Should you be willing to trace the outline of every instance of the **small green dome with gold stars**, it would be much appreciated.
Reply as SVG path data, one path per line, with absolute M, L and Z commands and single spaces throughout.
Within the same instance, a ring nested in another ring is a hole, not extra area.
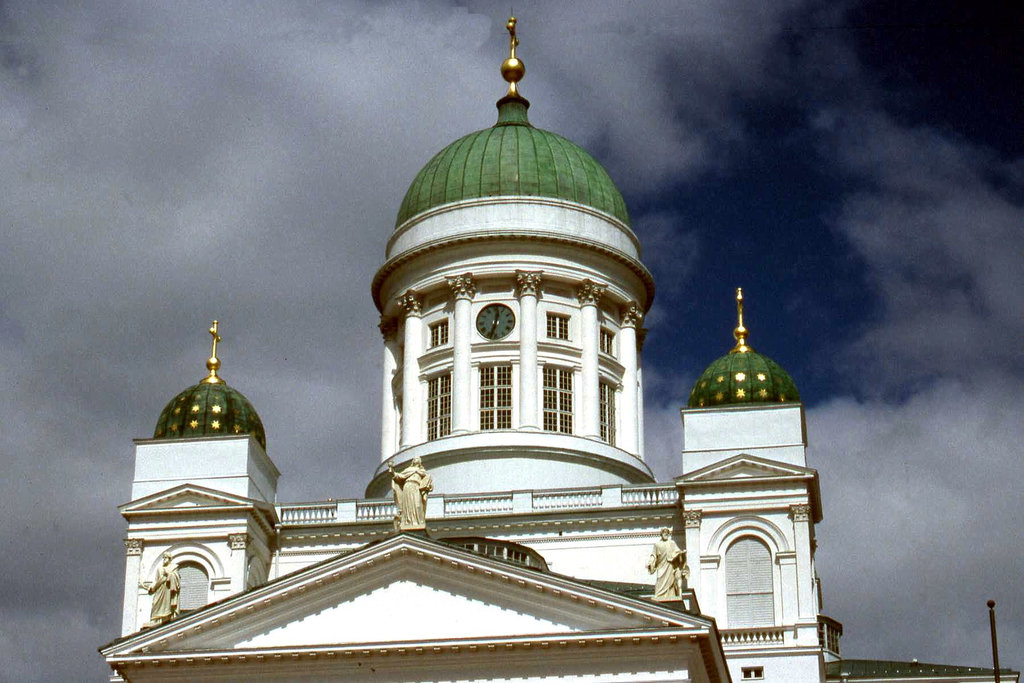
M 754 403 L 776 403 L 799 402 L 800 397 L 795 384 L 789 374 L 773 360 L 757 352 L 747 344 L 748 331 L 743 324 L 743 304 L 742 289 L 737 289 L 739 323 L 734 332 L 736 346 L 728 353 L 712 362 L 697 380 L 690 394 L 687 407 L 693 408 Z
M 198 383 L 183 390 L 168 403 L 161 413 L 154 431 L 154 439 L 164 439 L 251 434 L 265 450 L 266 446 L 265 431 L 259 415 L 245 396 L 229 386 L 216 374 L 221 365 L 217 355 L 217 343 L 222 340 L 218 333 L 218 322 L 214 321 L 209 331 L 213 338 L 211 357 L 207 360 L 208 376 Z

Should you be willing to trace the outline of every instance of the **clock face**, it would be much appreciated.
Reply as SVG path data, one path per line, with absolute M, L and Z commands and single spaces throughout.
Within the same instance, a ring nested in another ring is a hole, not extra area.
M 476 322 L 476 329 L 482 336 L 490 340 L 502 339 L 511 333 L 515 325 L 515 315 L 509 307 L 502 304 L 489 304 L 479 312 Z

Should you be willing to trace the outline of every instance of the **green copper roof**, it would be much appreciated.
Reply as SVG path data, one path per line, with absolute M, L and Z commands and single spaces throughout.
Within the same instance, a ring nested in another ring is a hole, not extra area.
M 494 196 L 518 196 L 547 197 L 577 202 L 609 214 L 628 225 L 629 219 L 624 200 L 605 169 L 583 149 L 559 135 L 532 127 L 527 118 L 528 101 L 518 96 L 507 96 L 498 102 L 499 116 L 495 126 L 462 137 L 441 150 L 419 172 L 406 193 L 397 217 L 396 226 L 426 210 L 452 202 Z
M 688 407 L 710 407 L 734 404 L 795 402 L 800 400 L 796 386 L 787 372 L 770 358 L 752 350 L 740 353 L 728 353 L 711 363 L 697 381 L 691 392 Z
M 154 431 L 154 438 L 161 439 L 246 434 L 251 434 L 265 450 L 266 442 L 264 429 L 260 418 L 251 404 L 241 393 L 221 382 L 214 384 L 202 382 L 184 390 L 169 402 L 160 415 Z

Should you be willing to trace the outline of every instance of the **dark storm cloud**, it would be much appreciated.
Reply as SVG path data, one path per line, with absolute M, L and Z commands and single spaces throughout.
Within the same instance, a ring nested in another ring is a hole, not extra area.
M 132 437 L 147 437 L 164 402 L 203 375 L 209 320 L 222 320 L 224 376 L 257 406 L 267 427 L 269 452 L 282 471 L 282 501 L 360 495 L 377 455 L 379 336 L 368 288 L 405 188 L 419 167 L 449 140 L 494 122 L 493 102 L 504 91 L 496 69 L 506 48 L 501 2 L 468 10 L 445 3 L 269 4 L 6 3 L 0 15 L 0 364 L 4 511 L 0 659 L 21 680 L 99 679 L 105 672 L 93 648 L 117 635 L 120 617 L 123 522 L 115 512 L 130 490 Z M 818 125 L 814 131 L 838 150 L 822 158 L 872 182 L 872 191 L 844 198 L 840 229 L 868 271 L 883 312 L 848 348 L 924 368 L 924 353 L 943 359 L 932 372 L 949 375 L 899 404 L 839 397 L 810 413 L 825 490 L 826 524 L 821 531 L 824 584 L 847 598 L 831 600 L 857 654 L 945 659 L 948 651 L 980 664 L 970 650 L 943 649 L 941 635 L 970 632 L 983 561 L 1010 568 L 1022 556 L 1012 507 L 986 508 L 949 481 L 1013 480 L 1015 461 L 984 454 L 1019 450 L 1020 435 L 996 398 L 1020 386 L 1012 372 L 986 385 L 958 374 L 957 356 L 972 370 L 984 366 L 990 329 L 1013 328 L 1013 302 L 999 302 L 999 288 L 1017 283 L 994 246 L 1020 213 L 990 178 L 1012 171 L 969 145 L 868 114 L 860 102 L 857 135 Z M 593 3 L 582 13 L 568 3 L 518 5 L 532 121 L 593 149 L 632 196 L 645 197 L 727 168 L 736 145 L 752 145 L 741 111 L 759 98 L 799 88 L 769 71 L 781 37 L 807 9 L 800 4 L 736 2 L 714 5 Z M 661 480 L 678 474 L 678 411 L 699 368 L 678 372 L 647 358 L 649 453 Z M 633 216 L 663 287 L 685 289 L 705 247 L 672 212 Z M 937 530 L 968 518 L 966 535 L 983 528 L 971 505 L 996 541 L 960 541 L 957 570 L 930 575 L 935 594 L 954 595 L 955 608 L 915 594 L 904 582 L 933 563 L 948 564 Z M 871 487 L 853 456 L 866 432 L 871 453 L 895 451 L 913 489 Z M 856 514 L 858 495 L 877 495 L 915 524 L 874 538 L 868 520 Z M 815 93 L 868 82 L 845 54 L 814 82 Z M 900 345 L 917 332 L 954 326 L 946 316 L 957 312 L 964 341 L 951 348 L 933 334 L 918 357 Z M 920 628 L 914 651 L 897 651 L 875 617 L 882 614 L 897 628 Z M 955 222 L 984 215 L 983 240 L 958 241 Z M 843 558 L 882 553 L 888 561 L 850 571 Z M 1020 634 L 1021 614 L 1000 612 L 1005 634 Z M 966 473 L 955 454 L 971 449 L 980 468 Z M 878 588 L 881 566 L 900 579 L 890 592 Z M 901 159 L 908 148 L 924 154 L 918 174 Z M 919 188 L 926 200 L 910 206 L 902 199 L 904 187 Z M 648 322 L 654 334 L 671 334 L 654 310 Z M 936 496 L 949 502 L 929 527 Z M 857 150 L 857 136 L 872 136 L 874 147 Z M 1022 654 L 1009 647 L 1005 659 L 1019 667 Z M 992 586 L 1014 585 L 1000 572 Z

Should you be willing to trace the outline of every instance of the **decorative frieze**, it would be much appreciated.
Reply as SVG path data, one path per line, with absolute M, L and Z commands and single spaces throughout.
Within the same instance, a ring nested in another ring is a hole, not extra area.
M 245 533 L 228 534 L 228 541 L 229 545 L 232 550 L 243 550 L 248 546 L 249 540 L 249 535 Z
M 580 304 L 585 306 L 590 305 L 596 306 L 607 289 L 606 285 L 599 284 L 585 278 L 580 284 L 577 289 L 577 298 Z
M 471 299 L 475 296 L 476 290 L 476 284 L 471 274 L 467 273 L 462 275 L 446 277 L 446 280 L 452 291 L 453 296 L 457 299 Z
M 811 506 L 807 504 L 790 505 L 790 516 L 794 522 L 805 522 L 810 520 Z
M 643 312 L 636 302 L 630 302 L 628 305 L 622 308 L 621 317 L 621 326 L 638 328 L 643 318 Z
M 395 318 L 381 316 L 380 322 L 378 326 L 384 341 L 389 342 L 395 341 L 397 337 L 398 323 Z
M 539 296 L 541 290 L 542 278 L 542 273 L 539 271 L 516 271 L 517 298 L 521 298 L 528 295 L 533 296 Z
M 702 521 L 702 510 L 684 510 L 683 513 L 685 528 L 690 528 L 699 529 Z
M 422 306 L 422 297 L 412 290 L 410 290 L 399 298 L 399 304 L 408 315 L 420 315 Z
M 123 540 L 126 554 L 130 556 L 142 554 L 143 547 L 143 543 L 142 539 L 127 538 Z

